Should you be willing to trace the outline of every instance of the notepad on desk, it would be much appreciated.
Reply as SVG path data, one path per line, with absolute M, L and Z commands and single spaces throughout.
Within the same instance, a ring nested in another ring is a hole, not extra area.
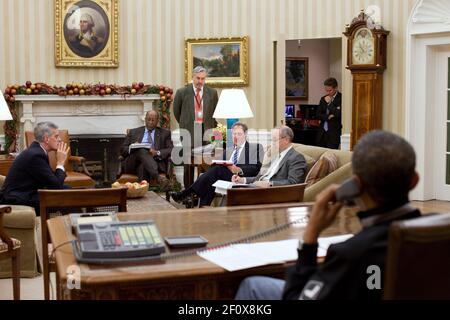
M 271 264 L 279 264 L 296 260 L 298 256 L 297 252 L 298 244 L 298 239 L 291 239 L 286 240 L 245 244 L 236 244 L 218 248 L 199 251 L 197 254 L 201 257 L 229 271 L 236 271 Z M 332 237 L 318 238 L 319 246 L 317 257 L 325 257 L 328 248 L 332 244 L 339 243 L 345 241 L 353 236 L 352 234 L 348 234 Z

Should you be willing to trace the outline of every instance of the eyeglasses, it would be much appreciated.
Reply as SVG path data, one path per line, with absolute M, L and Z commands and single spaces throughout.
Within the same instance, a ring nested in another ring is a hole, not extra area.
M 281 136 L 281 137 L 271 140 L 275 142 L 277 141 L 281 141 L 280 140 L 285 138 L 288 136 Z

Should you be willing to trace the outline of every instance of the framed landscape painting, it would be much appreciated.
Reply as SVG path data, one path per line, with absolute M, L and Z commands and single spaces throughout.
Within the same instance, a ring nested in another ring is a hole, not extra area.
M 308 58 L 288 57 L 286 60 L 286 99 L 308 99 Z
M 75 0 L 55 0 L 55 34 L 56 38 L 55 47 L 55 52 L 56 66 L 63 67 L 118 67 L 118 0 L 103 0 L 99 1 L 83 0 L 79 1 Z
M 186 84 L 192 81 L 192 70 L 198 66 L 202 66 L 206 69 L 208 74 L 206 80 L 209 85 L 219 87 L 224 87 L 247 86 L 249 82 L 248 63 L 248 37 L 237 37 L 233 38 L 218 38 L 196 39 L 185 39 L 185 82 Z

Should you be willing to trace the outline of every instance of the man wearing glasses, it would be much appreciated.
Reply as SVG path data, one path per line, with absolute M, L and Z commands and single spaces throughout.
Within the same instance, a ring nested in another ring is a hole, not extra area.
M 296 184 L 304 182 L 306 170 L 306 162 L 304 156 L 295 151 L 292 146 L 292 143 L 294 136 L 292 129 L 286 126 L 280 126 L 272 130 L 271 161 L 267 165 L 263 166 L 257 176 L 243 177 L 239 177 L 237 174 L 232 177 L 232 182 L 239 183 L 252 184 L 258 187 L 266 187 Z

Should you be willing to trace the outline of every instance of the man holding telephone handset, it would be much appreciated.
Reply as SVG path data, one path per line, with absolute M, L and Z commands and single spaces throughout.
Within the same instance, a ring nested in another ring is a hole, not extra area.
M 383 292 L 383 277 L 381 277 L 381 290 L 370 290 L 367 285 L 368 274 L 366 269 L 370 266 L 378 266 L 383 276 L 387 250 L 388 230 L 391 223 L 398 220 L 420 217 L 420 212 L 409 204 L 408 194 L 416 185 L 419 178 L 415 168 L 415 153 L 411 145 L 401 137 L 385 131 L 375 130 L 363 136 L 355 147 L 352 159 L 354 176 L 340 186 L 332 185 L 318 195 L 312 210 L 309 221 L 299 245 L 297 264 L 287 272 L 286 281 L 260 276 L 247 278 L 242 282 L 235 299 L 295 299 L 306 300 L 329 299 L 346 299 L 381 300 Z M 351 202 L 355 203 L 361 210 L 358 214 L 363 230 L 345 242 L 329 246 L 324 263 L 317 265 L 318 238 L 321 232 L 331 225 L 342 207 Z

